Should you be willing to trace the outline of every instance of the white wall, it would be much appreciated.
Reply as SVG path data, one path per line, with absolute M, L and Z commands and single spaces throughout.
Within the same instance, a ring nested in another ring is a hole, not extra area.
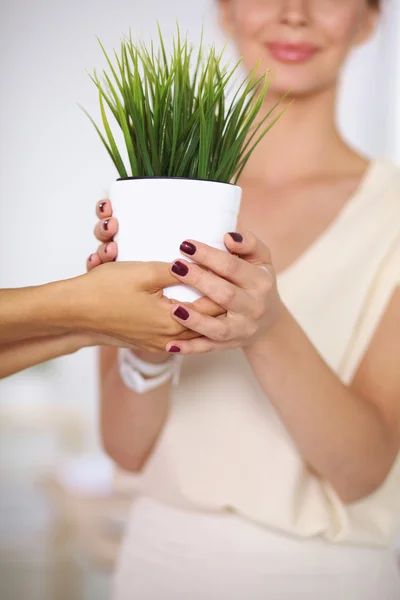
M 85 70 L 102 65 L 102 58 L 94 36 L 98 35 L 108 48 L 117 45 L 121 34 L 132 27 L 133 36 L 155 30 L 155 19 L 159 20 L 166 32 L 172 31 L 177 17 L 183 29 L 197 34 L 204 18 L 207 39 L 211 40 L 217 33 L 210 0 L 145 0 L 0 0 L 0 287 L 28 285 L 71 276 L 83 271 L 86 257 L 96 247 L 91 232 L 94 222 L 93 206 L 114 176 L 114 171 L 92 128 L 77 106 L 78 101 L 93 113 L 97 112 L 97 96 Z M 398 0 L 388 0 L 388 10 L 377 39 L 355 55 L 345 79 L 345 91 L 340 111 L 341 124 L 349 138 L 369 154 L 388 153 L 400 162 L 399 129 L 400 83 L 393 84 L 399 72 L 399 55 L 400 8 Z M 56 362 L 50 371 L 51 391 L 52 400 L 84 403 L 92 413 L 96 408 L 96 396 L 93 352 L 89 351 Z M 1 384 L 0 391 L 3 400 L 29 397 L 29 389 L 26 385 L 27 375 L 21 375 Z

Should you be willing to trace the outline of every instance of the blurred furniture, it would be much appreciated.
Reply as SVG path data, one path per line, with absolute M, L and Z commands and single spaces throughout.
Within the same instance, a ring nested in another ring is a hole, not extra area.
M 83 561 L 75 560 L 78 553 L 71 543 L 67 552 L 62 542 L 57 546 L 55 531 L 59 529 L 59 510 L 55 498 L 42 483 L 48 480 L 48 473 L 56 474 L 60 468 L 65 474 L 66 465 L 84 455 L 88 448 L 88 428 L 90 424 L 86 409 L 58 402 L 57 395 L 44 394 L 45 385 L 35 393 L 35 382 L 29 381 L 31 385 L 24 398 L 11 396 L 0 404 L 0 600 L 100 600 L 108 598 L 107 587 L 110 577 L 88 564 L 83 569 Z
M 45 495 L 37 485 L 38 479 L 56 464 L 65 453 L 80 453 L 85 446 L 85 413 L 77 408 L 57 403 L 57 397 L 53 396 L 50 402 L 40 394 L 46 389 L 46 384 L 40 387 L 38 381 L 26 381 L 26 396 L 22 398 L 23 394 L 17 398 L 10 394 L 6 401 L 0 402 L 0 600 L 52 600 L 48 593 L 48 578 L 52 563 L 59 558 L 48 551 L 48 536 L 52 528 L 53 514 Z M 27 391 L 31 382 L 31 396 Z M 2 381 L 2 392 L 7 387 Z M 77 597 L 68 600 L 81 600 Z
M 83 591 L 83 580 L 88 581 L 90 573 L 97 573 L 97 579 L 108 576 L 107 586 L 109 590 L 111 575 L 117 556 L 132 500 L 132 495 L 113 491 L 113 464 L 103 455 L 89 455 L 68 460 L 58 467 L 57 471 L 51 473 L 42 479 L 41 485 L 55 510 L 55 518 L 49 544 L 51 551 L 59 556 L 69 557 L 70 569 L 55 567 L 52 578 L 52 591 L 51 598 L 55 600 L 70 600 L 76 597 L 100 600 L 100 592 L 89 594 Z M 108 598 L 103 587 L 101 598 Z
M 103 455 L 97 456 L 83 456 L 71 460 L 57 471 L 46 476 L 41 484 L 56 511 L 56 521 L 54 525 L 52 543 L 59 549 L 72 547 L 102 568 L 109 570 L 113 569 L 132 499 L 130 495 L 114 493 L 113 488 L 113 465 Z

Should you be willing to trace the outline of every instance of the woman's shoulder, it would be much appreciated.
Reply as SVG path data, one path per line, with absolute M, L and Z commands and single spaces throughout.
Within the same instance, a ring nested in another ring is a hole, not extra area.
M 391 159 L 384 156 L 371 161 L 367 170 L 351 203 L 351 214 L 353 218 L 352 223 L 356 223 L 360 234 L 367 231 L 373 236 L 382 241 L 382 245 L 385 246 L 386 240 L 391 237 L 396 239 L 400 234 L 400 167 Z
M 370 223 L 371 230 L 375 231 L 377 235 L 381 237 L 383 245 L 388 245 L 388 251 L 385 255 L 384 260 L 385 264 L 392 253 L 396 251 L 396 257 L 400 249 L 400 168 L 395 162 L 388 158 L 384 157 L 376 158 L 371 164 L 369 175 L 366 179 L 364 187 L 364 192 L 371 207 L 370 218 L 375 221 Z
M 400 205 L 400 168 L 392 159 L 382 156 L 371 161 L 370 165 L 361 187 L 361 191 L 375 195 L 375 194 L 379 194 L 382 199 L 392 200 Z

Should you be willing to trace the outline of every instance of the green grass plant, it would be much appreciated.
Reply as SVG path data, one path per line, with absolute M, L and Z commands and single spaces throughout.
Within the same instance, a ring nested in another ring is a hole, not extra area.
M 202 39 L 197 51 L 187 38 L 183 41 L 178 27 L 173 39 L 172 52 L 168 53 L 160 27 L 157 51 L 153 42 L 147 47 L 143 41 L 135 43 L 131 35 L 122 39 L 119 52 L 113 51 L 113 60 L 99 41 L 109 68 L 103 70 L 100 78 L 96 71 L 90 76 L 98 91 L 101 119 L 101 126 L 97 125 L 92 117 L 88 115 L 101 139 L 121 178 L 134 177 L 162 177 L 200 179 L 228 183 L 236 183 L 256 147 L 285 110 L 278 110 L 284 98 L 280 99 L 266 115 L 262 112 L 271 81 L 269 72 L 259 76 L 259 64 L 241 81 L 232 99 L 228 100 L 240 68 L 241 60 L 232 66 L 224 63 L 224 50 L 219 53 L 214 45 L 206 49 Z M 118 146 L 111 123 L 119 128 L 122 133 L 125 148 L 123 152 Z

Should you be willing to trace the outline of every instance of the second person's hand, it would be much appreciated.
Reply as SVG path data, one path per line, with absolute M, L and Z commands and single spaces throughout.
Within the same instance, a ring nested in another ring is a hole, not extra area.
M 106 199 L 102 199 L 96 205 L 96 216 L 99 218 L 94 230 L 94 234 L 96 238 L 100 243 L 96 251 L 90 255 L 87 261 L 87 270 L 92 271 L 98 267 L 115 261 L 118 254 L 118 247 L 113 237 L 118 233 L 118 221 L 113 215 L 111 202 Z M 185 305 L 194 307 L 198 313 L 212 317 L 222 316 L 226 311 L 208 297 L 204 296 L 196 301 L 194 304 Z M 180 330 L 176 335 L 172 335 L 169 339 L 184 340 L 189 340 L 200 336 L 200 334 L 189 329 L 180 324 Z M 169 307 L 173 301 L 169 300 L 164 297 L 163 299 Z M 164 287 L 176 284 L 176 279 L 170 283 L 166 283 Z M 159 348 L 161 352 L 165 351 L 165 343 L 164 346 Z M 148 348 L 153 352 L 158 348 Z M 171 318 L 169 310 L 169 319 Z M 122 264 L 130 264 L 128 263 L 119 263 Z M 162 292 L 159 290 L 161 297 Z M 149 263 L 141 263 L 145 265 Z M 165 263 L 157 263 L 160 265 Z

